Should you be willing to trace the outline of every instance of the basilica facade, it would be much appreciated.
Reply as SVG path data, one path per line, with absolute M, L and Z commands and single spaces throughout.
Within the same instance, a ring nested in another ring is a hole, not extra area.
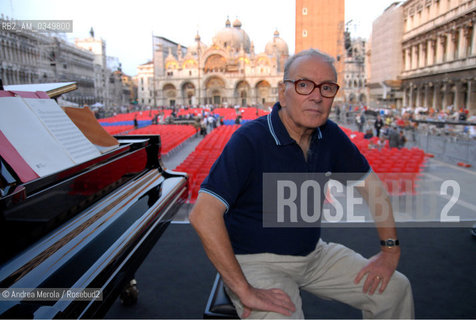
M 271 106 L 278 98 L 278 85 L 283 78 L 284 64 L 289 55 L 288 45 L 280 36 L 277 30 L 270 39 L 262 53 L 255 53 L 254 45 L 247 34 L 241 27 L 241 22 L 237 19 L 232 23 L 227 19 L 225 27 L 214 36 L 211 44 L 204 44 L 197 33 L 194 43 L 186 48 L 179 45 L 165 47 L 164 43 L 154 44 L 153 66 L 154 70 L 152 85 L 154 94 L 152 101 L 157 106 L 192 105 L 239 106 Z

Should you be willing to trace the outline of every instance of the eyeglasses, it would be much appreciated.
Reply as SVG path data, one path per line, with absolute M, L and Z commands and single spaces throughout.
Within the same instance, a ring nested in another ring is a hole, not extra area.
M 323 97 L 330 98 L 334 98 L 337 93 L 339 88 L 338 84 L 331 82 L 325 82 L 317 84 L 311 80 L 304 79 L 300 79 L 296 80 L 285 79 L 284 82 L 290 82 L 294 84 L 296 93 L 303 95 L 309 95 L 313 92 L 316 87 L 319 88 L 320 93 Z

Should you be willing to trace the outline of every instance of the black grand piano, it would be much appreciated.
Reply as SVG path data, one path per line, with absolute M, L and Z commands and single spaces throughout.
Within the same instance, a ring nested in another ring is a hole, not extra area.
M 50 175 L 24 182 L 6 159 L 0 156 L 0 317 L 13 318 L 98 318 L 103 316 L 114 301 L 120 296 L 126 301 L 134 301 L 136 293 L 133 280 L 135 272 L 174 217 L 178 209 L 188 196 L 187 174 L 171 172 L 163 168 L 160 156 L 160 136 L 116 136 L 120 146 L 93 159 Z M 66 291 L 80 292 L 74 298 L 54 295 Z M 38 294 L 42 289 L 43 295 L 38 298 Z

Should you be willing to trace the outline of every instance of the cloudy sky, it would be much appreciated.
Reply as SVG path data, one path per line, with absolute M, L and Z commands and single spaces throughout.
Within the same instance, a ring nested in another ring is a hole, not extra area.
M 276 29 L 280 32 L 280 36 L 287 42 L 291 53 L 294 49 L 295 0 L 157 0 L 153 1 L 139 0 L 124 2 L 119 1 L 79 0 L 0 0 L 0 13 L 11 18 L 23 20 L 73 20 L 73 33 L 66 34 L 69 39 L 88 37 L 90 28 L 94 28 L 95 36 L 106 40 L 107 55 L 117 57 L 122 64 L 123 71 L 130 75 L 135 75 L 137 66 L 151 59 L 152 51 L 152 35 L 162 36 L 186 46 L 191 45 L 198 30 L 203 43 L 210 44 L 215 33 L 224 28 L 227 17 L 233 22 L 237 17 L 242 23 L 242 27 L 248 34 L 255 45 L 255 52 L 262 52 L 267 42 L 271 40 Z M 346 21 L 352 20 L 350 27 L 353 36 L 368 38 L 373 22 L 394 0 L 345 0 L 346 10 Z

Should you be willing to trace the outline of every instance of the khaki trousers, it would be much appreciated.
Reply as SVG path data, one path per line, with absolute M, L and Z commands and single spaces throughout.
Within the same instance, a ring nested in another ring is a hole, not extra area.
M 362 293 L 365 276 L 357 286 L 354 280 L 359 271 L 367 264 L 368 260 L 352 250 L 340 244 L 328 243 L 320 240 L 314 251 L 306 256 L 290 256 L 265 253 L 264 254 L 236 255 L 238 261 L 247 279 L 252 286 L 259 288 L 279 288 L 283 290 L 289 295 L 296 307 L 296 312 L 289 318 L 298 319 L 304 318 L 300 290 L 305 290 L 321 298 L 335 300 L 348 304 L 363 311 L 363 318 L 396 319 L 407 319 L 414 318 L 414 311 L 413 298 L 410 283 L 404 275 L 396 271 L 393 275 L 385 291 L 381 295 L 377 291 L 372 295 Z M 275 318 L 285 318 L 285 315 L 269 312 L 253 311 L 250 318 L 270 319 Z M 243 311 L 243 306 L 235 294 L 226 288 L 239 316 Z

